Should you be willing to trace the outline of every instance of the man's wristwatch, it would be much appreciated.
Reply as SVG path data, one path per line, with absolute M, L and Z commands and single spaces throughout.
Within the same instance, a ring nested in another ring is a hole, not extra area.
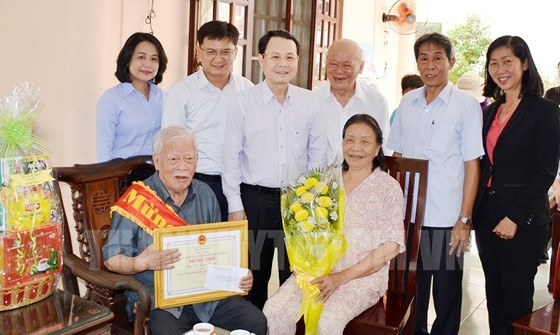
M 472 219 L 468 217 L 464 216 L 459 216 L 458 219 L 458 221 L 462 222 L 462 223 L 470 226 L 471 224 L 472 226 Z

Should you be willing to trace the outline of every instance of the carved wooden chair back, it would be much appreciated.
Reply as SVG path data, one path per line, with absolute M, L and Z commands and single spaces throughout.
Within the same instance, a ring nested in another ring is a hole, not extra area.
M 92 164 L 76 164 L 71 167 L 53 167 L 53 173 L 55 189 L 62 201 L 61 183 L 68 184 L 70 188 L 72 203 L 72 214 L 74 219 L 80 261 L 73 251 L 71 234 L 67 219 L 66 211 L 64 211 L 64 256 L 63 285 L 65 290 L 75 294 L 79 294 L 76 276 L 86 280 L 86 297 L 112 309 L 116 316 L 115 323 L 119 323 L 126 328 L 128 320 L 120 321 L 119 316 L 126 313 L 122 307 L 124 296 L 114 294 L 124 288 L 139 287 L 139 283 L 128 277 L 108 272 L 104 266 L 101 251 L 104 244 L 107 239 L 110 226 L 110 209 L 127 188 L 132 181 L 143 179 L 155 171 L 151 156 L 138 156 L 125 159 L 119 158 L 107 162 Z M 134 334 L 145 332 L 135 328 Z M 111 282 L 111 278 L 115 278 L 116 282 Z M 141 294 L 146 295 L 147 289 Z

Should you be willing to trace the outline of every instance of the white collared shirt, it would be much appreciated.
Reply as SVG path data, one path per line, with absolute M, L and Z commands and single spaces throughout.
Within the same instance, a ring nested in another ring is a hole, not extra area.
M 324 123 L 316 100 L 310 91 L 290 84 L 285 101 L 281 106 L 265 81 L 236 95 L 228 112 L 223 154 L 223 173 L 222 184 L 228 203 L 229 212 L 243 210 L 240 194 L 240 183 L 276 188 L 289 184 L 309 169 L 326 165 L 327 140 L 324 131 Z
M 386 138 L 388 134 L 389 123 L 388 110 L 386 99 L 378 90 L 360 81 L 356 81 L 356 88 L 354 96 L 350 99 L 346 106 L 343 108 L 331 91 L 330 83 L 328 82 L 315 89 L 312 93 L 318 98 L 322 115 L 325 115 L 325 126 L 329 144 L 328 161 L 330 164 L 336 159 L 342 161 L 343 157 L 342 148 L 342 133 L 344 125 L 349 118 L 357 114 L 368 114 L 375 118 L 381 128 L 384 137 Z
M 223 141 L 223 135 L 225 131 L 226 112 L 230 104 L 229 100 L 237 92 L 254 86 L 249 80 L 237 74 L 230 73 L 230 81 L 222 90 L 210 83 L 201 69 L 191 75 L 180 80 L 174 84 L 166 95 L 164 102 L 162 120 L 162 128 L 174 125 L 186 126 L 194 132 L 197 142 L 198 155 L 197 172 L 212 175 L 221 175 L 221 156 Z
M 392 125 L 387 144 L 390 149 L 400 153 L 404 157 L 429 160 L 426 209 L 424 222 L 424 226 L 431 227 L 453 227 L 460 213 L 463 195 L 463 186 L 465 174 L 464 162 L 478 158 L 484 154 L 482 142 L 482 113 L 480 105 L 474 98 L 460 91 L 449 83 L 428 106 L 425 99 L 425 87 L 414 90 L 403 96 Z

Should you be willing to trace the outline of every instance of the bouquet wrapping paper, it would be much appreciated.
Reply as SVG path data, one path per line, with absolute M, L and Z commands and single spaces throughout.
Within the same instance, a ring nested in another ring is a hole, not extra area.
M 282 188 L 281 208 L 288 258 L 298 286 L 302 291 L 302 302 L 301 313 L 305 321 L 305 335 L 311 335 L 316 334 L 319 320 L 324 304 L 315 300 L 320 292 L 316 285 L 309 284 L 314 279 L 329 274 L 346 250 L 346 241 L 342 231 L 345 193 L 340 186 L 340 169 L 333 166 L 327 168 L 310 170 L 306 175 L 299 177 L 295 184 Z

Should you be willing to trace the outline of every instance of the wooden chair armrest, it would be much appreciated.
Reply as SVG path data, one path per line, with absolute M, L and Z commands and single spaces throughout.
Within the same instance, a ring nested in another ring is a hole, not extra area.
M 141 282 L 131 277 L 106 271 L 91 269 L 89 264 L 74 254 L 70 255 L 65 255 L 63 261 L 64 265 L 71 269 L 72 273 L 76 276 L 94 285 L 114 290 L 121 290 L 125 289 L 135 291 L 138 295 L 138 302 L 136 308 L 136 312 L 134 324 L 134 335 L 143 335 L 145 332 L 144 328 L 151 309 L 151 296 L 148 288 Z

